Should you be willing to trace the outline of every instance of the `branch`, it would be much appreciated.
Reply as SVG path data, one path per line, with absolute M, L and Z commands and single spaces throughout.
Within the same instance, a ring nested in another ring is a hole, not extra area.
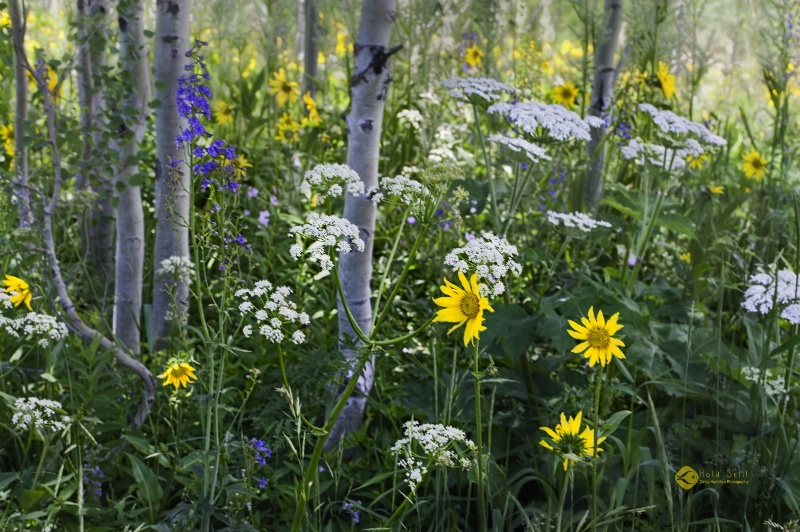
M 46 83 L 25 59 L 26 69 L 31 72 L 43 96 L 50 145 L 52 150 L 54 173 L 55 178 L 53 192 L 48 204 L 44 206 L 44 234 L 45 252 L 51 268 L 59 302 L 70 325 L 85 342 L 90 343 L 98 341 L 101 348 L 113 351 L 117 362 L 137 375 L 143 382 L 145 390 L 143 399 L 130 424 L 137 428 L 143 424 L 150 412 L 155 396 L 157 381 L 148 368 L 121 349 L 105 335 L 85 324 L 78 314 L 65 286 L 56 253 L 52 228 L 52 216 L 55 211 L 63 182 L 55 125 L 55 110 L 52 104 L 51 95 Z

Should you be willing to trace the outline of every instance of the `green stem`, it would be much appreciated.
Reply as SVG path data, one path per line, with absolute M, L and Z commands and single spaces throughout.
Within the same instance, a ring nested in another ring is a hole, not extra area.
M 291 390 L 286 373 L 284 360 L 282 348 L 280 344 L 278 344 L 279 365 L 280 367 L 282 379 L 287 392 L 290 392 Z M 314 432 L 322 430 L 314 425 L 309 421 L 305 417 L 302 413 L 299 413 L 302 421 L 307 428 Z
M 556 532 L 560 532 L 561 528 L 563 512 L 567 491 L 569 483 L 569 478 L 571 474 L 571 468 L 565 473 L 564 479 L 564 483 L 562 487 L 560 497 L 559 508 L 557 516 L 556 527 Z
M 640 240 L 641 244 L 637 248 L 636 262 L 629 281 L 629 290 L 633 291 L 638 275 L 640 269 L 643 262 L 644 258 L 655 223 L 665 194 L 659 191 L 655 206 L 651 212 L 650 218 L 646 227 L 644 237 Z
M 554 270 L 558 262 L 564 253 L 571 238 L 571 237 L 567 235 L 549 269 L 547 280 L 544 284 L 540 286 L 538 293 L 538 298 L 536 304 L 536 312 L 539 311 L 544 294 L 548 287 L 554 273 Z
M 601 365 L 597 374 L 597 378 L 594 402 L 594 445 L 592 459 L 592 487 L 593 491 L 592 504 L 592 527 L 593 531 L 597 531 L 597 503 L 598 491 L 597 468 L 598 442 L 600 435 L 599 417 L 600 399 L 604 366 Z
M 487 176 L 489 181 L 492 210 L 492 215 L 493 225 L 496 231 L 501 228 L 498 205 L 497 204 L 495 184 L 492 176 L 491 167 L 487 152 L 484 138 L 481 130 L 479 117 L 477 108 L 474 104 L 472 105 L 476 128 L 479 139 L 486 168 Z
M 377 341 L 371 342 L 372 345 L 379 346 L 383 346 L 397 344 L 404 342 L 409 339 L 414 337 L 424 330 L 426 328 L 435 320 L 435 316 L 432 316 L 421 326 L 417 329 L 413 331 L 402 336 L 386 340 Z
M 361 341 L 365 342 L 367 344 L 371 344 L 372 342 L 359 326 L 351 312 L 345 298 L 339 277 L 338 270 L 338 266 L 334 263 L 333 271 L 333 275 L 337 290 L 347 317 L 350 324 L 353 330 Z
M 315 444 L 311 458 L 303 478 L 303 484 L 298 487 L 298 496 L 297 505 L 291 531 L 296 532 L 301 530 L 306 507 L 309 500 L 310 488 L 317 473 L 317 469 L 326 440 L 325 436 L 319 436 Z M 358 379 L 372 353 L 363 353 L 359 357 L 351 378 L 331 413 L 323 429 L 324 434 L 329 434 L 340 415 L 345 405 L 355 388 Z
M 479 524 L 481 532 L 486 532 L 487 528 L 486 509 L 485 505 L 484 490 L 483 455 L 482 427 L 481 414 L 481 400 L 480 377 L 478 374 L 480 370 L 479 359 L 479 340 L 474 343 L 473 362 L 473 372 L 475 392 L 476 437 L 477 441 L 478 461 L 477 503 L 479 514 Z
M 399 278 L 395 284 L 374 326 L 371 330 L 371 336 L 375 337 L 375 331 L 379 330 L 381 325 L 387 316 L 391 307 L 392 302 L 399 291 L 408 273 L 416 255 L 417 250 L 422 241 L 425 231 L 421 229 L 418 234 L 414 242 L 403 270 Z M 377 309 L 377 301 L 376 303 L 376 311 Z M 368 342 L 370 340 L 364 340 Z M 387 271 L 388 273 L 388 264 Z
M 378 287 L 378 293 L 374 304 L 374 308 L 377 312 L 384 290 L 385 283 L 393 263 L 397 248 L 404 229 L 407 223 L 406 221 L 408 217 L 410 210 L 408 207 L 404 212 L 394 240 L 393 242 L 391 251 Z M 378 315 L 374 313 L 370 330 L 374 330 L 376 322 L 374 318 Z M 412 257 L 409 257 L 408 265 Z M 398 282 L 396 286 L 400 286 Z M 390 298 L 388 302 L 392 302 Z

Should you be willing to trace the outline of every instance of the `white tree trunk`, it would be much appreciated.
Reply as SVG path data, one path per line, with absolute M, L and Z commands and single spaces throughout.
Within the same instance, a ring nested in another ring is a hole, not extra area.
M 19 218 L 19 226 L 23 228 L 32 226 L 34 221 L 31 206 L 30 193 L 28 187 L 27 146 L 25 142 L 24 123 L 27 119 L 28 109 L 28 81 L 25 68 L 26 62 L 24 44 L 25 32 L 24 19 L 21 0 L 10 0 L 9 9 L 12 28 L 12 40 L 14 51 L 15 85 L 15 94 L 16 102 L 14 128 L 15 139 L 14 172 L 14 192 L 18 201 L 17 206 Z
M 154 255 L 154 270 L 160 269 L 161 261 L 173 256 L 189 259 L 189 236 L 188 225 L 190 201 L 190 174 L 185 162 L 172 168 L 169 161 L 184 159 L 183 151 L 175 148 L 175 139 L 187 124 L 177 113 L 176 96 L 179 76 L 185 76 L 184 65 L 189 62 L 184 53 L 191 48 L 189 41 L 191 0 L 157 0 L 156 24 L 153 73 L 156 87 L 155 94 L 160 103 L 157 109 L 155 122 L 157 147 L 155 177 L 155 214 L 157 219 Z M 173 280 L 155 277 L 154 284 L 152 315 L 153 323 L 153 338 L 156 348 L 164 348 L 172 321 L 167 323 L 167 314 L 171 309 L 173 298 L 165 289 Z M 178 307 L 184 316 L 188 308 L 188 286 L 180 281 L 174 291 Z
M 317 0 L 305 0 L 305 24 L 303 54 L 304 54 L 304 72 L 303 81 L 304 93 L 309 92 L 312 98 L 316 98 L 318 67 L 318 56 L 317 37 L 319 22 L 319 16 L 315 5 Z
M 391 81 L 388 59 L 394 51 L 389 49 L 392 25 L 396 15 L 396 0 L 363 0 L 359 33 L 354 48 L 354 73 L 351 83 L 351 111 L 346 117 L 348 140 L 347 164 L 356 171 L 367 188 L 377 185 L 381 127 L 388 85 Z M 340 254 L 339 273 L 345 299 L 359 327 L 369 335 L 372 316 L 371 295 L 372 258 L 376 209 L 371 201 L 363 197 L 357 198 L 348 193 L 345 198 L 344 217 L 359 227 L 360 237 L 365 241 L 365 251 Z M 362 423 L 364 410 L 374 379 L 374 358 L 367 365 L 358 379 L 354 392 L 328 437 L 326 448 L 334 447 L 343 436 L 358 429 Z M 338 315 L 340 339 L 344 334 L 356 338 L 340 301 Z M 340 350 L 347 361 L 351 362 L 358 353 L 340 344 Z M 348 372 L 347 379 L 353 378 L 352 372 Z
M 599 117 L 604 113 L 609 111 L 613 102 L 613 87 L 616 76 L 616 71 L 614 57 L 621 26 L 623 7 L 623 0 L 605 0 L 604 23 L 595 56 L 595 73 L 589 111 L 591 115 Z M 604 179 L 602 171 L 605 149 L 602 142 L 606 132 L 605 127 L 591 129 L 591 139 L 587 144 L 587 151 L 591 161 L 584 188 L 584 199 L 587 209 L 591 212 L 596 211 L 603 193 Z
M 121 130 L 132 133 L 129 138 L 120 140 L 121 168 L 117 175 L 115 188 L 118 200 L 117 213 L 117 234 L 115 268 L 115 293 L 113 319 L 113 332 L 118 341 L 130 351 L 138 355 L 140 336 L 144 249 L 144 219 L 140 187 L 131 185 L 129 181 L 140 172 L 139 163 L 135 162 L 146 128 L 145 115 L 150 98 L 150 89 L 148 56 L 144 30 L 143 0 L 120 0 L 118 11 L 120 57 L 126 77 L 126 92 L 123 105 L 129 111 L 123 114 L 129 117 Z
M 75 177 L 75 188 L 79 191 L 85 190 L 88 186 L 88 171 L 91 155 L 92 139 L 91 132 L 94 122 L 93 110 L 91 106 L 91 96 L 93 92 L 92 72 L 88 39 L 90 28 L 88 5 L 88 0 L 76 0 L 76 20 L 78 28 L 78 35 L 79 41 L 77 66 L 78 80 L 78 93 L 83 150 L 80 170 Z
M 88 234 L 88 253 L 92 271 L 96 273 L 92 283 L 104 302 L 109 282 L 113 278 L 115 211 L 113 204 L 113 169 L 110 176 L 101 169 L 115 168 L 110 159 L 114 151 L 107 140 L 108 127 L 107 104 L 105 92 L 105 68 L 107 64 L 106 48 L 110 19 L 109 0 L 88 0 L 88 8 L 90 24 L 89 49 L 93 85 L 89 98 L 89 103 L 94 119 L 92 126 L 92 152 L 89 160 L 83 161 L 92 169 L 86 173 L 90 176 L 89 184 L 98 194 L 98 199 L 91 207 Z

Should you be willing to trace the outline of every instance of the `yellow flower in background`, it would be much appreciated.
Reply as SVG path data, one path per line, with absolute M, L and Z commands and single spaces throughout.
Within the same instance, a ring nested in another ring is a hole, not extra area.
M 581 433 L 582 412 L 580 410 L 576 416 L 568 419 L 562 411 L 560 418 L 560 423 L 553 429 L 546 427 L 540 427 L 550 438 L 550 443 L 543 439 L 539 442 L 542 446 L 562 456 L 569 454 L 579 457 L 594 456 L 595 442 L 595 431 L 587 426 Z M 577 461 L 571 458 L 564 458 L 563 464 L 565 472 L 571 464 Z M 597 440 L 598 452 L 603 450 L 598 446 L 605 441 L 607 437 L 602 437 Z
M 564 56 L 569 55 L 573 57 L 582 57 L 583 53 L 581 46 L 574 46 L 568 39 L 561 44 L 560 54 Z
M 4 11 L 0 14 L 0 27 L 10 27 L 11 23 L 11 20 L 9 15 L 8 12 Z
M 758 151 L 752 148 L 742 156 L 742 168 L 746 177 L 758 181 L 762 180 L 765 174 L 768 162 L 761 155 Z
M 303 100 L 305 105 L 308 112 L 308 116 L 302 119 L 302 126 L 315 126 L 321 124 L 321 118 L 318 112 L 316 104 L 309 91 L 303 95 Z
M 478 47 L 477 44 L 473 44 L 473 45 L 465 50 L 465 55 L 464 59 L 467 64 L 471 67 L 476 67 L 481 64 L 481 60 L 484 54 Z
M 477 280 L 477 274 L 473 274 L 468 282 L 466 276 L 459 271 L 458 276 L 463 289 L 444 279 L 445 285 L 439 287 L 446 297 L 435 298 L 433 303 L 444 308 L 437 312 L 434 322 L 442 322 L 457 323 L 448 332 L 448 334 L 466 323 L 463 337 L 465 347 L 474 339 L 479 339 L 479 333 L 487 329 L 483 324 L 483 310 L 493 311 L 487 298 L 480 296 Z
M 320 52 L 318 52 L 317 63 L 320 65 L 325 65 L 326 61 L 326 57 L 324 53 Z
M 166 379 L 162 386 L 174 385 L 176 391 L 181 386 L 186 387 L 193 382 L 197 380 L 195 373 L 196 370 L 190 364 L 183 362 L 174 362 L 169 365 L 165 372 L 158 376 L 157 378 Z
M 229 123 L 233 121 L 233 107 L 229 105 L 229 104 L 222 100 L 218 100 L 214 102 L 215 113 L 214 114 L 216 121 L 220 124 L 224 124 Z
M 691 169 L 699 169 L 703 167 L 707 163 L 708 159 L 707 154 L 703 153 L 698 156 L 695 156 L 691 154 L 687 155 L 686 160 L 687 163 Z
M 337 33 L 337 43 L 335 49 L 335 54 L 340 56 L 346 54 L 346 34 L 341 31 Z
M 277 124 L 278 133 L 274 138 L 277 140 L 293 142 L 299 139 L 296 133 L 300 126 L 300 124 L 288 113 L 283 113 Z
M 24 303 L 28 309 L 32 311 L 30 303 L 32 299 L 32 295 L 28 283 L 17 277 L 6 274 L 3 283 L 6 288 L 5 292 L 11 295 L 10 301 L 16 308 L 22 303 Z
M 271 94 L 277 95 L 277 98 L 279 107 L 283 107 L 288 102 L 293 102 L 297 101 L 299 95 L 299 91 L 297 82 L 288 82 L 285 71 L 282 67 L 278 72 L 273 74 L 274 79 L 269 81 L 270 89 Z
M 666 62 L 659 61 L 657 75 L 660 85 L 667 99 L 672 99 L 676 91 L 675 76 L 669 73 L 669 66 Z
M 311 208 L 316 208 L 318 205 L 318 193 L 315 193 L 311 196 L 310 203 Z
M 15 134 L 13 124 L 0 126 L 0 137 L 3 141 L 4 149 L 6 153 L 9 157 L 13 158 L 15 154 Z
M 583 341 L 572 349 L 572 353 L 580 353 L 585 351 L 584 355 L 589 361 L 590 368 L 599 361 L 603 367 L 612 361 L 612 355 L 622 359 L 626 358 L 619 348 L 626 345 L 620 340 L 613 337 L 624 326 L 617 323 L 619 313 L 614 314 L 607 322 L 604 318 L 601 310 L 596 317 L 591 306 L 588 312 L 588 320 L 585 316 L 581 318 L 582 326 L 572 320 L 568 320 L 569 325 L 575 330 L 567 330 L 568 334 L 577 340 Z
M 721 186 L 708 186 L 708 188 L 709 192 L 716 195 L 720 195 L 724 194 L 724 186 L 719 185 Z
M 575 101 L 578 95 L 578 90 L 571 81 L 555 87 L 551 91 L 553 102 L 563 105 L 569 109 L 573 108 L 575 104 Z
M 691 263 L 691 254 L 690 252 L 686 252 L 681 254 L 680 253 L 679 259 L 689 264 Z
M 253 72 L 257 65 L 256 59 L 255 58 L 251 58 L 248 63 L 244 70 L 242 72 L 242 77 L 246 78 L 249 77 L 252 72 Z
M 59 87 L 58 94 L 54 94 L 55 89 L 59 82 L 57 74 L 55 70 L 48 64 L 46 66 L 47 86 L 51 94 L 53 94 L 56 99 L 60 98 L 63 90 L 63 86 Z M 29 85 L 36 86 L 36 81 L 32 74 L 27 70 L 27 76 L 29 81 Z
M 247 161 L 243 154 L 239 153 L 236 158 L 230 161 L 234 168 L 234 173 L 237 178 L 240 179 L 244 177 L 246 173 L 246 168 L 251 168 L 253 165 Z

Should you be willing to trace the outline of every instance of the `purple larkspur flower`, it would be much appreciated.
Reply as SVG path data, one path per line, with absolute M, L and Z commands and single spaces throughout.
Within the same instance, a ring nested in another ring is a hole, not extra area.
M 270 222 L 270 211 L 260 211 L 258 219 L 258 222 L 266 227 L 268 227 Z

